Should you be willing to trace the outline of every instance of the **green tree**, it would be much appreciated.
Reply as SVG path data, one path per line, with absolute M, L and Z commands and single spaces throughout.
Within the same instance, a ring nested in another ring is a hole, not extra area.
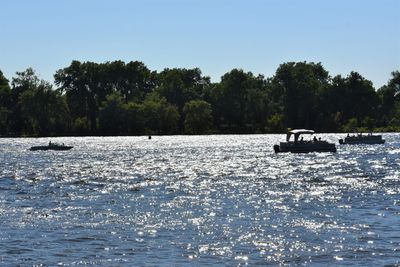
M 157 87 L 155 90 L 160 96 L 165 98 L 168 102 L 177 107 L 179 114 L 183 114 L 183 108 L 186 102 L 198 99 L 202 99 L 204 92 L 210 83 L 210 77 L 202 77 L 200 69 L 197 68 L 193 69 L 181 69 L 176 68 L 172 69 L 164 69 L 158 76 L 157 83 Z M 183 116 L 180 116 L 180 120 L 177 126 L 181 132 L 183 129 Z
M 23 93 L 30 90 L 33 90 L 38 87 L 40 83 L 39 79 L 32 68 L 29 68 L 22 72 L 16 72 L 16 77 L 13 77 L 11 83 L 12 87 L 11 94 L 11 107 L 9 119 L 10 123 L 9 127 L 12 133 L 17 135 L 24 134 L 31 129 L 28 121 L 22 116 L 22 112 L 20 102 L 20 98 Z
M 396 94 L 400 94 L 400 72 L 398 71 L 394 71 L 391 73 L 392 77 L 389 81 L 388 84 L 389 87 L 395 88 Z
M 221 126 L 226 125 L 229 131 L 247 132 L 249 127 L 253 128 L 255 124 L 262 128 L 261 124 L 264 123 L 268 114 L 268 97 L 266 89 L 266 82 L 263 76 L 260 75 L 256 77 L 250 72 L 245 72 L 239 69 L 234 69 L 220 77 L 222 82 L 214 86 L 213 92 L 214 98 L 213 105 L 214 113 L 216 117 L 216 124 Z
M 45 81 L 41 81 L 39 85 L 35 88 L 28 90 L 21 94 L 19 104 L 21 107 L 21 115 L 28 123 L 27 133 L 38 135 L 60 135 L 66 133 L 70 125 L 69 111 L 65 99 L 57 92 L 53 90 L 51 85 Z
M 156 94 L 152 94 L 143 103 L 143 110 L 144 124 L 146 133 L 157 134 L 171 134 L 176 133 L 177 128 L 180 117 L 177 107 L 169 103 L 165 98 L 161 97 Z
M 140 103 L 134 102 L 128 102 L 127 104 L 123 105 L 123 130 L 125 134 L 134 135 L 142 135 L 146 133 L 145 130 L 145 122 L 146 122 L 144 105 Z
M 81 62 L 77 61 L 72 61 L 69 67 L 62 69 L 58 70 L 54 76 L 56 85 L 60 87 L 58 89 L 61 93 L 65 93 L 68 105 L 71 112 L 71 116 L 74 122 L 74 129 L 75 127 L 75 123 L 78 128 L 82 128 L 85 120 L 90 124 L 89 97 L 89 89 L 86 81 L 87 79 L 86 75 L 85 66 Z M 91 121 L 92 125 L 95 122 Z M 84 120 L 81 118 L 87 118 Z M 93 103 L 93 100 L 90 102 Z
M 0 105 L 4 107 L 6 106 L 8 107 L 10 103 L 11 91 L 11 90 L 8 79 L 4 76 L 1 70 L 0 71 Z
M 175 105 L 182 110 L 185 103 L 191 100 L 200 99 L 202 96 L 204 88 L 209 84 L 209 77 L 203 77 L 199 68 L 191 69 L 181 69 L 177 68 L 171 69 L 166 68 L 158 76 L 158 83 L 156 91 L 162 96 L 166 98 L 168 102 Z
M 122 83 L 119 88 L 121 93 L 124 97 L 126 103 L 129 101 L 143 101 L 147 94 L 151 93 L 154 89 L 156 85 L 156 72 L 151 72 L 142 62 L 136 61 L 132 61 L 125 65 L 125 71 L 124 69 L 123 79 L 119 79 Z
M 264 132 L 267 123 L 267 119 L 273 114 L 273 108 L 272 101 L 271 97 L 269 93 L 268 83 L 262 75 L 258 75 L 252 79 L 252 86 L 248 92 L 248 96 L 246 106 L 246 124 L 251 125 L 254 131 L 260 132 Z
M 388 84 L 384 86 L 378 91 L 381 101 L 381 109 L 380 107 L 381 115 L 381 125 L 386 126 L 388 125 L 392 127 L 400 127 L 400 71 L 394 71 L 391 73 L 392 77 L 388 82 Z
M 338 131 L 350 118 L 348 112 L 351 103 L 350 102 L 348 96 L 348 91 L 346 83 L 346 79 L 339 75 L 338 75 L 331 79 L 330 84 L 321 88 L 318 100 L 318 108 L 320 112 L 320 115 L 317 119 L 317 125 L 321 125 L 321 129 L 331 132 Z
M 33 134 L 38 135 L 61 134 L 67 132 L 69 125 L 69 112 L 64 98 L 57 92 L 53 90 L 51 85 L 47 82 L 38 78 L 33 69 L 29 68 L 22 72 L 17 72 L 15 77 L 12 80 L 12 86 L 10 102 L 12 108 L 10 111 L 10 131 L 16 134 Z
M 327 72 L 320 63 L 294 62 L 288 62 L 280 65 L 276 72 L 276 73 L 272 80 L 272 88 L 277 91 L 272 94 L 282 99 L 275 99 L 275 102 L 282 103 L 284 119 L 286 127 L 293 128 L 308 128 L 315 129 L 315 122 L 318 115 L 318 94 L 322 87 L 328 84 L 328 80 L 329 76 Z
M 373 86 L 371 81 L 367 80 L 360 75 L 356 72 L 351 72 L 347 79 L 347 83 L 349 94 L 349 100 L 352 104 L 352 108 L 349 108 L 349 113 L 351 117 L 356 117 L 360 123 L 365 117 L 375 118 L 379 102 L 379 99 Z
M 9 134 L 9 120 L 11 105 L 11 89 L 9 85 L 9 81 L 8 81 L 0 70 L 0 135 L 5 135 Z
M 210 132 L 212 127 L 212 112 L 211 105 L 207 102 L 203 100 L 192 100 L 187 102 L 184 107 L 183 112 L 185 116 L 184 125 L 185 133 L 190 134 L 204 134 Z
M 372 85 L 372 82 L 364 78 L 356 72 L 352 72 L 345 78 L 338 76 L 334 77 L 330 85 L 322 88 L 323 89 L 320 95 L 320 100 L 319 110 L 329 118 L 324 121 L 335 121 L 334 125 L 336 125 L 335 129 L 327 128 L 332 131 L 337 131 L 343 125 L 348 124 L 351 119 L 352 125 L 355 118 L 358 124 L 357 126 L 361 126 L 367 116 L 369 121 L 376 121 L 380 100 L 377 93 Z M 336 115 L 340 113 L 340 117 Z
M 225 74 L 221 77 L 221 81 L 220 85 L 222 93 L 219 106 L 221 110 L 222 116 L 228 125 L 232 126 L 236 128 L 243 129 L 245 124 L 246 101 L 248 96 L 248 92 L 251 86 L 251 80 L 253 77 L 253 73 L 246 73 L 242 70 L 237 69 L 233 69 L 233 70 Z
M 142 62 L 136 61 L 132 61 L 126 64 L 122 61 L 107 62 L 99 65 L 103 71 L 103 86 L 107 88 L 106 92 L 116 92 L 120 93 L 125 103 L 132 101 L 138 102 L 143 101 L 146 95 L 154 90 L 156 83 L 156 72 L 151 72 Z
M 393 117 L 396 111 L 396 88 L 385 85 L 385 86 L 381 87 L 377 92 L 378 95 L 380 100 L 379 112 L 380 116 L 380 126 L 386 126 Z
M 143 63 L 136 61 L 126 64 L 122 61 L 116 61 L 103 63 L 85 62 L 73 61 L 69 67 L 58 70 L 55 76 L 55 81 L 61 91 L 66 93 L 67 98 L 73 119 L 85 117 L 86 115 L 92 133 L 96 133 L 97 129 L 97 120 L 100 107 L 106 99 L 108 95 L 118 92 L 122 97 L 125 103 L 132 101 L 143 101 L 146 95 L 154 90 L 156 82 L 156 73 L 149 70 Z
M 99 129 L 102 134 L 111 135 L 120 135 L 123 131 L 123 119 L 124 111 L 122 98 L 117 92 L 106 97 L 106 99 L 103 103 L 99 113 Z
M 82 63 L 78 61 L 73 61 L 69 67 L 57 71 L 55 75 L 55 83 L 59 86 L 59 90 L 63 93 L 66 93 L 68 104 L 74 119 L 86 116 L 89 123 L 91 132 L 96 134 L 97 128 L 97 118 L 100 104 L 106 99 L 106 96 L 112 92 L 112 87 L 107 82 L 106 71 L 104 65 L 91 62 Z
M 101 134 L 110 135 L 139 135 L 145 133 L 144 129 L 146 120 L 145 113 L 145 105 L 140 103 L 132 102 L 124 103 L 123 97 L 118 93 L 110 94 L 103 103 L 99 113 L 99 129 Z M 155 100 L 154 103 L 148 104 L 147 115 L 156 115 L 160 108 L 160 102 Z M 152 109 L 148 106 L 154 107 L 154 111 L 150 113 L 149 109 Z M 162 120 L 162 115 L 161 115 L 154 120 Z M 161 125 L 161 121 L 157 121 L 155 125 Z M 149 120 L 151 121 L 153 117 L 149 116 Z

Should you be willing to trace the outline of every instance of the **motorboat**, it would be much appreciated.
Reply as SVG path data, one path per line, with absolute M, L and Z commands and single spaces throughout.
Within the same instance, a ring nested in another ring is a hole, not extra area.
M 372 133 L 364 134 L 360 133 L 356 135 L 352 135 L 348 134 L 347 135 L 344 139 L 339 139 L 339 143 L 342 144 L 384 144 L 386 140 L 382 139 L 382 135 L 373 135 Z
M 29 149 L 32 151 L 43 150 L 69 150 L 73 148 L 73 146 L 67 146 L 63 144 L 60 144 L 49 142 L 49 144 L 45 146 L 33 146 Z
M 335 144 L 326 141 L 320 139 L 322 138 L 317 139 L 315 135 L 313 139 L 306 141 L 300 136 L 305 134 L 309 135 L 313 135 L 316 133 L 312 130 L 304 129 L 295 129 L 289 131 L 286 135 L 286 142 L 282 142 L 278 145 L 274 145 L 274 149 L 275 153 L 285 152 L 298 153 L 321 152 L 336 152 L 336 148 Z

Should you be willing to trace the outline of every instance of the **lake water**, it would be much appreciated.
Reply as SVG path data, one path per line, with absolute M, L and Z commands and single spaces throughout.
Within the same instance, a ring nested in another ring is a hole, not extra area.
M 338 146 L 338 153 L 274 154 L 272 145 L 285 139 L 284 135 L 165 136 L 141 137 L 97 137 L 0 139 L 0 266 L 76 266 L 83 265 L 106 266 L 174 266 L 313 265 L 394 266 L 400 264 L 400 134 L 383 134 L 387 144 L 381 145 Z M 71 151 L 28 151 L 29 146 L 47 144 L 49 140 L 75 146 Z M 344 135 L 325 134 L 320 136 L 333 142 Z

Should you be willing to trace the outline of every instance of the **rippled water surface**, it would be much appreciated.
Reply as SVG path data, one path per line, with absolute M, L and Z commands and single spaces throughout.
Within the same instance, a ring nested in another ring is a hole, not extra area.
M 272 145 L 283 139 L 284 135 L 175 136 L 154 136 L 150 141 L 145 137 L 112 137 L 52 138 L 51 140 L 75 146 L 71 151 L 28 151 L 29 146 L 46 144 L 50 139 L 0 139 L 0 265 L 19 265 L 72 266 L 81 265 L 110 266 L 196 266 L 275 265 L 334 265 L 379 266 L 400 264 L 400 134 L 384 134 L 386 145 L 374 145 L 338 146 L 338 153 L 274 154 Z M 341 135 L 327 134 L 321 136 L 335 143 Z

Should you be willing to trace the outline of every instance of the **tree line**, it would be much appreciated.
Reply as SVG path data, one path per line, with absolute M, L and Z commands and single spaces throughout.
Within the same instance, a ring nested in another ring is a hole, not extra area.
M 160 72 L 150 70 L 146 65 L 138 61 L 125 62 L 119 61 L 101 63 L 73 61 L 69 66 L 56 71 L 53 83 L 40 79 L 32 68 L 19 72 L 9 81 L 0 70 L 0 136 L 106 135 L 193 134 L 258 133 L 283 133 L 289 128 L 307 128 L 321 132 L 384 131 L 400 131 L 400 71 L 393 71 L 387 84 L 376 90 L 371 82 L 354 71 L 344 77 L 340 75 L 331 77 L 328 72 L 320 63 L 304 62 L 291 62 L 280 64 L 273 77 L 268 78 L 238 69 L 233 69 L 222 76 L 220 82 L 212 83 L 209 77 L 203 76 L 199 68 L 187 69 L 181 68 L 165 69 Z

